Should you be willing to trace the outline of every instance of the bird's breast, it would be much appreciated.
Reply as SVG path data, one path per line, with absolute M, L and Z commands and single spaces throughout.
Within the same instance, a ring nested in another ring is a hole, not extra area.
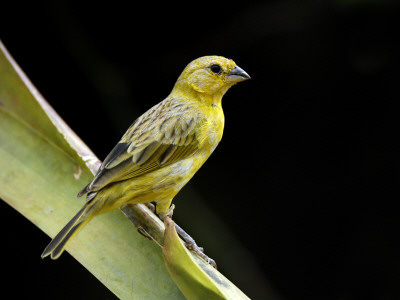
M 215 110 L 211 110 L 207 116 L 207 121 L 204 122 L 203 126 L 201 126 L 201 131 L 200 136 L 202 136 L 201 141 L 202 139 L 202 148 L 210 155 L 215 149 L 221 140 L 222 138 L 224 127 L 224 115 L 221 108 Z

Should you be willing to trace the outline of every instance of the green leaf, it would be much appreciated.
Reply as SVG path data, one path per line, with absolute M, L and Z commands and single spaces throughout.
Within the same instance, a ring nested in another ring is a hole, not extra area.
M 188 250 L 179 238 L 176 231 L 174 222 L 166 216 L 165 221 L 165 232 L 163 254 L 166 266 L 171 276 L 177 284 L 187 299 L 192 300 L 199 299 L 197 300 L 206 299 L 212 300 L 225 299 L 244 300 L 249 298 L 245 295 L 220 273 L 210 265 Z
M 10 56 L 0 41 L 0 174 L 0 197 L 49 235 L 54 236 L 81 207 L 84 200 L 76 198 L 77 192 L 91 180 L 92 174 L 99 165 L 98 159 L 69 128 L 39 94 Z M 156 244 L 142 237 L 135 229 L 127 218 L 117 210 L 94 218 L 69 244 L 67 251 L 113 292 L 119 297 L 125 299 L 185 299 L 170 277 L 165 267 L 160 249 Z M 37 249 L 38 257 L 43 249 Z
M 10 56 L 0 41 L 0 197 L 50 236 L 55 236 L 83 205 L 83 200 L 76 198 L 77 192 L 90 181 L 101 162 L 57 114 L 38 92 Z M 182 292 L 190 299 L 248 299 L 244 294 L 215 269 L 184 247 L 182 243 L 170 226 L 164 237 L 164 224 L 143 204 L 125 205 L 121 209 L 128 219 L 118 210 L 96 217 L 71 241 L 66 250 L 73 256 L 117 296 L 124 299 L 184 299 Z M 150 236 L 154 243 L 137 233 L 132 223 L 143 232 Z M 160 250 L 164 243 L 166 238 L 164 250 L 165 264 Z

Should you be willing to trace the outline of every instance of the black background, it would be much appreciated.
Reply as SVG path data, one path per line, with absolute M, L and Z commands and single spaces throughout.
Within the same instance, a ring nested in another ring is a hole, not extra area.
M 207 163 L 192 180 L 191 185 L 234 236 L 254 263 L 241 277 L 220 270 L 253 299 L 400 299 L 400 226 L 398 200 L 398 154 L 396 145 L 399 139 L 397 103 L 399 99 L 400 7 L 397 1 L 363 1 L 359 0 L 311 1 L 283 1 L 201 2 L 184 6 L 165 2 L 157 3 L 113 2 L 47 1 L 8 4 L 1 9 L 0 38 L 34 84 L 61 116 L 101 159 L 105 157 L 133 120 L 146 110 L 166 97 L 186 64 L 199 56 L 215 54 L 231 58 L 252 76 L 252 80 L 234 86 L 223 99 L 226 122 L 223 140 Z M 7 279 L 2 281 L 3 293 L 9 291 L 16 296 L 39 296 L 43 299 L 115 299 L 113 295 L 67 254 L 56 262 L 40 259 L 40 253 L 49 241 L 47 236 L 5 204 L 1 202 L 2 250 L 2 269 Z M 191 201 L 179 195 L 174 217 L 179 221 L 182 215 L 196 215 L 196 211 L 179 209 L 180 201 Z M 226 256 L 235 249 L 225 249 Z M 200 243 L 207 248 L 207 240 Z

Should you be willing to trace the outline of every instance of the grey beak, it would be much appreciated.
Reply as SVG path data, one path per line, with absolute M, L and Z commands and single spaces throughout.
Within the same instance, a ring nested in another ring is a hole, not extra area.
M 237 66 L 229 73 L 228 78 L 228 80 L 231 82 L 239 82 L 247 80 L 251 78 L 244 70 Z

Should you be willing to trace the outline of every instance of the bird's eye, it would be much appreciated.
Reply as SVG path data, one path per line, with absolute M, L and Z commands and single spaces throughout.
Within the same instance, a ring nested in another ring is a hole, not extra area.
M 212 64 L 210 68 L 213 73 L 217 73 L 221 72 L 221 67 L 217 64 Z

